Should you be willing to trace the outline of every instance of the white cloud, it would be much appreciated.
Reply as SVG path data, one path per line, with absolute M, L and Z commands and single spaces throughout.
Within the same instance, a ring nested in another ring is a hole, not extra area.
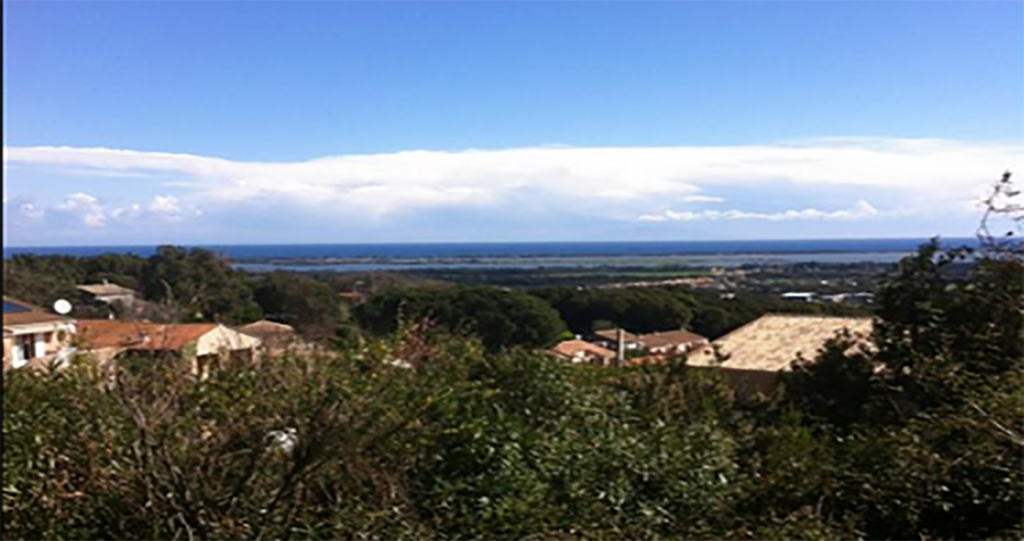
M 19 217 L 29 221 L 38 221 L 43 219 L 46 213 L 45 209 L 40 207 L 34 203 L 30 202 L 23 202 L 18 207 Z
M 121 222 L 129 222 L 141 219 L 158 220 L 175 223 L 183 222 L 187 218 L 201 215 L 201 209 L 190 204 L 183 204 L 177 197 L 171 196 L 157 195 L 145 207 L 137 203 L 116 209 L 111 214 L 112 218 Z
M 701 194 L 717 187 L 770 190 L 811 186 L 883 191 L 892 195 L 891 205 L 906 202 L 929 212 L 939 212 L 985 185 L 1005 169 L 1024 170 L 1024 145 L 1017 143 L 977 143 L 922 139 L 840 139 L 831 138 L 772 145 L 698 147 L 602 148 L 549 147 L 451 152 L 421 151 L 328 157 L 300 162 L 245 162 L 193 155 L 96 148 L 44 147 L 5 147 L 4 163 L 25 167 L 86 170 L 97 174 L 173 176 L 177 188 L 187 190 L 180 201 L 160 203 L 157 207 L 165 216 L 174 216 L 172 206 L 183 207 L 188 200 L 227 206 L 248 202 L 295 204 L 307 209 L 373 218 L 418 209 L 514 204 L 522 193 L 552 209 L 564 210 L 568 201 L 574 211 L 628 219 L 662 206 L 667 199 L 693 203 L 721 202 L 716 197 Z M 778 215 L 736 210 L 698 216 L 731 216 L 762 217 Z M 804 219 L 828 212 L 794 210 Z
M 92 228 L 104 227 L 107 219 L 107 214 L 103 206 L 97 198 L 88 194 L 79 192 L 70 195 L 62 202 L 54 206 L 54 211 L 71 216 L 80 221 L 82 225 Z
M 720 197 L 701 195 L 693 195 L 691 196 L 687 196 L 683 198 L 683 201 L 689 203 L 718 203 L 726 201 L 724 198 Z
M 111 216 L 114 220 L 121 221 L 133 220 L 138 218 L 142 213 L 142 207 L 138 204 L 131 204 L 130 206 L 118 208 L 111 212 Z
M 53 221 L 59 225 L 67 227 L 83 226 L 96 229 L 114 225 L 121 225 L 135 223 L 143 220 L 179 223 L 190 217 L 200 216 L 202 212 L 199 208 L 191 204 L 184 204 L 178 198 L 171 196 L 157 196 L 146 205 L 135 203 L 109 210 L 99 198 L 80 192 L 71 194 L 58 203 L 48 206 L 40 205 L 30 201 L 16 202 L 16 222 L 24 225 Z
M 652 222 L 709 220 L 759 220 L 778 221 L 801 220 L 846 220 L 868 218 L 879 214 L 878 210 L 865 201 L 860 201 L 850 209 L 831 211 L 823 211 L 812 208 L 769 213 L 751 212 L 736 210 L 719 211 L 709 210 L 693 212 L 689 211 L 674 211 L 668 210 L 658 214 L 641 215 L 637 220 Z
M 147 209 L 155 215 L 160 216 L 170 221 L 182 221 L 184 212 L 177 197 L 170 196 L 156 196 Z

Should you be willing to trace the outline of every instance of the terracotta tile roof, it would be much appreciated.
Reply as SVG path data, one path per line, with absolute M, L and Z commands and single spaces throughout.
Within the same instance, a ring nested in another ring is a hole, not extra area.
M 640 339 L 647 348 L 657 348 L 704 343 L 708 342 L 707 338 L 685 330 L 678 330 L 641 335 Z
M 73 322 L 73 319 L 50 313 L 39 307 L 25 302 L 4 296 L 3 300 L 5 304 L 11 304 L 19 306 L 25 309 L 24 311 L 9 312 L 5 311 L 2 318 L 4 327 L 22 325 L 29 325 L 43 323 L 68 322 Z
M 217 328 L 216 324 L 206 323 L 184 324 L 166 324 L 112 320 L 78 320 L 78 333 L 88 349 L 123 348 L 137 350 L 168 350 L 177 351 L 197 342 L 199 338 Z
M 615 353 L 607 349 L 582 340 L 568 340 L 560 343 L 551 349 L 552 352 L 568 357 L 574 357 L 580 353 L 587 353 L 604 358 L 615 358 Z
M 689 363 L 696 366 L 717 366 L 743 370 L 788 371 L 799 353 L 806 358 L 813 358 L 828 340 L 844 329 L 852 333 L 855 338 L 867 342 L 873 327 L 873 319 L 862 317 L 841 317 L 801 315 L 768 314 L 712 342 L 729 358 L 720 365 L 716 364 L 711 346 L 707 346 L 696 351 L 689 356 Z

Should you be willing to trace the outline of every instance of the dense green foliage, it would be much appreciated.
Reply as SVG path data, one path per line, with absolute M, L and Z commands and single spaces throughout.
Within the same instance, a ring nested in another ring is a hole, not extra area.
M 388 290 L 356 309 L 357 319 L 363 328 L 379 335 L 392 333 L 405 321 L 427 319 L 453 331 L 478 336 L 489 349 L 517 346 L 530 347 L 544 347 L 552 345 L 567 330 L 556 312 L 541 299 L 521 292 L 485 287 L 429 287 L 425 288 Z
M 715 291 L 703 291 L 677 286 L 633 288 L 574 288 L 562 287 L 537 290 L 532 293 L 548 301 L 559 313 L 574 333 L 585 334 L 604 326 L 619 326 L 637 334 L 685 328 L 712 339 L 722 335 L 769 312 L 816 313 L 835 315 L 863 315 L 865 310 L 841 305 L 786 301 L 763 295 L 743 294 L 725 296 Z
M 585 333 L 592 331 L 595 325 L 604 322 L 622 327 L 634 332 L 650 332 L 682 328 L 688 324 L 692 317 L 693 299 L 688 289 L 680 288 L 591 289 L 555 288 L 535 292 L 556 308 L 574 332 Z
M 971 273 L 948 276 L 944 271 L 960 254 L 925 248 L 888 279 L 880 293 L 875 344 L 848 355 L 849 343 L 840 338 L 814 364 L 804 363 L 776 398 L 767 402 L 734 403 L 726 387 L 682 364 L 615 370 L 561 364 L 544 354 L 518 349 L 490 350 L 477 340 L 453 337 L 435 328 L 401 326 L 390 336 L 328 357 L 269 359 L 258 367 L 228 367 L 202 382 L 191 382 L 174 363 L 142 364 L 109 382 L 84 363 L 52 375 L 15 371 L 4 377 L 4 538 L 315 538 L 822 539 L 1020 539 L 1024 484 L 1024 369 L 1021 351 L 1022 266 L 1016 254 L 984 254 Z M 455 329 L 541 309 L 540 300 L 503 291 L 453 289 L 390 297 L 368 304 L 386 326 L 404 305 L 442 321 L 447 301 L 481 319 L 446 321 Z
M 896 273 L 881 286 L 873 347 L 849 354 L 850 342 L 841 338 L 824 351 L 816 363 L 804 363 L 789 383 L 786 401 L 836 436 L 829 441 L 838 479 L 845 481 L 834 489 L 835 506 L 853 510 L 871 538 L 955 538 L 1020 537 L 1024 491 L 1024 301 L 1024 271 L 1020 250 L 983 253 L 967 274 L 955 264 L 973 254 L 968 250 L 940 251 L 935 242 L 922 248 L 917 256 L 904 259 Z
M 73 300 L 76 308 L 75 317 L 103 317 L 111 309 L 89 302 L 87 297 L 75 289 L 75 285 L 100 283 L 104 280 L 139 291 L 144 300 L 151 301 L 146 317 L 185 321 L 222 321 L 228 323 L 242 323 L 260 319 L 260 308 L 253 302 L 251 286 L 246 275 L 231 268 L 227 261 L 210 251 L 165 246 L 158 248 L 156 254 L 148 259 L 133 255 L 105 254 L 91 257 L 16 255 L 4 261 L 3 294 L 47 307 L 60 298 Z
M 279 272 L 256 278 L 254 298 L 267 318 L 291 325 L 300 331 L 307 338 L 318 341 L 334 337 L 342 318 L 341 306 L 336 294 L 327 284 L 300 274 Z
M 86 259 L 80 259 L 68 256 L 40 256 L 28 254 L 18 254 L 3 263 L 3 294 L 45 307 L 51 306 L 57 299 L 65 299 L 73 302 L 78 317 L 106 317 L 111 311 L 110 307 L 94 301 L 76 289 L 76 285 L 91 283 L 100 283 L 105 279 L 129 287 L 136 286 L 144 260 L 134 256 L 107 255 Z
M 733 441 L 714 419 L 714 411 L 666 407 L 662 400 L 699 384 L 652 373 L 626 391 L 612 389 L 598 380 L 582 383 L 571 368 L 542 355 L 520 351 L 492 354 L 470 341 L 446 339 L 435 333 L 371 345 L 358 355 L 313 359 L 278 359 L 257 369 L 228 369 L 199 384 L 186 382 L 170 363 L 156 365 L 151 372 L 120 374 L 112 390 L 103 390 L 85 364 L 52 377 L 16 372 L 4 381 L 4 437 L 13 448 L 4 454 L 5 535 L 15 538 L 167 538 L 192 535 L 198 538 L 306 537 L 349 538 L 357 537 L 508 538 L 559 532 L 617 538 L 707 531 L 732 494 Z M 294 449 L 279 442 L 281 434 L 295 434 Z M 393 367 L 396 354 L 414 368 Z
M 186 249 L 169 246 L 158 247 L 156 254 L 147 260 L 140 280 L 143 294 L 147 298 L 170 306 L 187 319 L 238 322 L 253 321 L 261 317 L 260 309 L 252 299 L 252 290 L 244 274 L 231 268 L 225 260 L 212 252 L 200 249 Z

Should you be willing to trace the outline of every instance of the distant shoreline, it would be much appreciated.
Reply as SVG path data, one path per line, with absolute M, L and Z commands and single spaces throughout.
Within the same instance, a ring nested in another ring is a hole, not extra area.
M 372 263 L 424 260 L 489 258 L 516 258 L 656 256 L 713 256 L 769 254 L 773 255 L 858 253 L 863 252 L 912 252 L 929 238 L 904 238 L 897 239 L 742 240 L 718 241 L 628 241 L 544 242 L 324 244 L 212 245 L 182 245 L 188 248 L 199 248 L 214 251 L 237 263 L 300 262 L 309 264 Z M 109 253 L 148 256 L 156 252 L 157 245 L 135 245 L 131 246 L 32 246 L 4 247 L 4 258 L 19 254 L 91 256 Z M 972 238 L 950 238 L 941 240 L 946 245 L 973 245 L 977 241 Z
M 368 244 L 304 245 L 218 245 L 194 246 L 223 254 L 237 268 L 252 272 L 269 272 L 280 270 L 311 272 L 361 272 L 453 269 L 486 271 L 504 269 L 540 270 L 545 269 L 686 268 L 738 267 L 749 265 L 894 263 L 929 239 L 820 239 L 796 241 L 706 241 L 676 242 L 664 241 L 630 242 Z M 21 247 L 4 249 L 4 258 L 19 254 L 58 255 L 85 257 L 109 253 L 149 256 L 155 252 L 157 246 L 100 246 L 96 247 Z M 943 239 L 945 245 L 974 245 L 974 238 Z

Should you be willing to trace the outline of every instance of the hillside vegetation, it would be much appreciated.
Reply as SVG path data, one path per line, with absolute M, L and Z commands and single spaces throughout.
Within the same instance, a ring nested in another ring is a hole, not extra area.
M 191 382 L 174 363 L 124 366 L 112 383 L 94 373 L 87 361 L 54 375 L 12 371 L 3 380 L 4 537 L 12 539 L 85 538 L 236 539 L 240 538 L 647 539 L 1021 538 L 1024 468 L 1021 261 L 1019 252 L 991 251 L 965 276 L 945 273 L 964 254 L 931 247 L 904 261 L 879 292 L 876 347 L 847 356 L 841 339 L 825 350 L 817 364 L 804 366 L 778 395 L 762 402 L 735 403 L 725 387 L 678 364 L 610 372 L 562 364 L 541 353 L 515 348 L 488 348 L 478 340 L 405 323 L 389 335 L 321 358 L 274 358 L 257 367 L 229 368 L 202 382 Z M 470 297 L 463 308 L 488 305 Z

